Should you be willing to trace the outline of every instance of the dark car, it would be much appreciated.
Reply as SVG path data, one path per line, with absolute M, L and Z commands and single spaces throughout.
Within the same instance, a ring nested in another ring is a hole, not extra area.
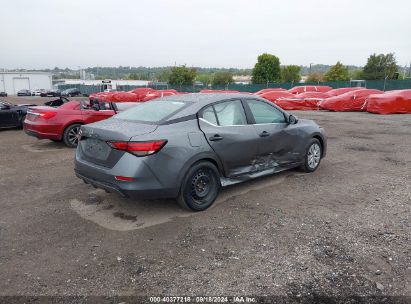
M 40 95 L 42 97 L 57 97 L 61 96 L 61 91 L 59 90 L 48 90 L 44 92 L 41 92 Z
M 21 89 L 23 90 L 19 90 L 17 93 L 17 96 L 31 96 L 31 91 L 26 89 Z
M 11 128 L 15 127 L 22 128 L 25 117 L 27 113 L 27 110 L 29 106 L 36 106 L 34 105 L 25 104 L 23 105 L 14 105 L 10 103 L 4 101 L 0 101 L 0 128 Z
M 0 92 L 0 97 L 7 97 L 8 96 L 6 92 Z
M 245 94 L 199 94 L 175 95 L 152 100 L 103 121 L 82 126 L 75 159 L 75 171 L 77 176 L 93 186 L 131 198 L 176 198 L 182 207 L 197 211 L 204 210 L 213 204 L 222 187 L 297 167 L 306 172 L 312 172 L 316 170 L 326 153 L 326 138 L 322 129 L 312 120 L 298 119 L 270 102 L 257 96 Z
M 72 89 L 68 89 L 61 92 L 61 96 L 65 96 L 70 97 L 75 96 L 79 96 L 81 95 L 81 91 L 79 89 L 75 88 L 70 88 Z

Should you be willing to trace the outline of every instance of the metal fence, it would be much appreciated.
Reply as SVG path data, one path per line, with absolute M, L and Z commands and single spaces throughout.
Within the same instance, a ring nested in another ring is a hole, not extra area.
M 262 89 L 269 88 L 280 88 L 289 89 L 298 85 L 326 85 L 335 88 L 339 88 L 350 87 L 350 81 L 346 81 L 342 82 L 338 82 L 292 83 L 280 83 L 258 84 L 232 84 L 225 86 L 212 86 L 208 87 L 204 86 L 182 86 L 160 85 L 149 86 L 154 89 L 174 89 L 183 92 L 198 92 L 203 89 L 230 90 L 234 90 L 242 92 L 256 92 Z M 366 87 L 372 89 L 377 89 L 386 91 L 390 90 L 411 89 L 411 80 L 372 80 L 366 82 Z M 102 86 L 98 85 L 60 85 L 57 87 L 61 90 L 72 88 L 78 88 L 83 94 L 88 95 L 94 92 L 98 92 L 102 91 Z M 116 87 L 118 91 L 128 91 L 139 87 L 137 86 L 124 85 Z

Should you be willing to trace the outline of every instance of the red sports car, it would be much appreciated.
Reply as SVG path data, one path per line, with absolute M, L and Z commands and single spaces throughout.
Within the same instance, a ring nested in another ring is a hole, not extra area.
M 91 103 L 88 101 L 78 101 L 74 100 L 66 103 L 57 108 L 46 106 L 38 106 L 29 108 L 23 126 L 26 133 L 39 139 L 49 139 L 53 141 L 63 141 L 69 147 L 76 147 L 78 142 L 80 126 L 106 119 L 116 114 L 119 108 L 124 109 L 134 106 L 134 103 L 124 103 L 120 106 L 110 102 L 105 102 Z

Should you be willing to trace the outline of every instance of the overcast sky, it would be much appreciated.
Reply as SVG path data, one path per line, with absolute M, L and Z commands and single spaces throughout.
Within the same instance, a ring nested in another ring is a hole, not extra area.
M 411 63 L 411 0 L 335 0 L 293 0 L 289 1 L 259 0 L 102 0 L 1 0 L 0 35 L 0 68 L 36 68 L 106 66 L 165 66 L 186 64 L 190 66 L 252 68 L 258 55 L 265 52 L 277 55 L 282 64 L 308 65 L 312 63 L 334 64 L 339 60 L 345 64 L 364 65 L 368 56 L 372 53 L 395 52 L 398 63 L 403 66 Z

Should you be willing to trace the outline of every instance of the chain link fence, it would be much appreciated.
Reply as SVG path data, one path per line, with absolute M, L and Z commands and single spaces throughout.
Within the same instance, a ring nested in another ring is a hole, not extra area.
M 165 84 L 149 86 L 154 89 L 174 89 L 181 92 L 198 92 L 203 89 L 226 90 L 234 90 L 242 92 L 249 92 L 253 93 L 266 88 L 280 88 L 289 89 L 295 86 L 302 85 L 326 85 L 335 88 L 351 87 L 350 81 L 345 81 L 343 82 L 319 82 L 311 83 L 313 82 L 299 83 L 279 83 L 257 84 L 232 84 L 224 86 L 181 86 L 163 85 Z M 390 90 L 411 89 L 411 80 L 371 80 L 366 82 L 366 88 L 383 90 L 387 91 Z M 76 88 L 80 90 L 82 94 L 87 95 L 95 92 L 99 92 L 103 91 L 102 86 L 98 85 L 60 85 L 57 87 L 61 90 L 72 88 Z M 129 91 L 139 87 L 137 86 L 125 85 L 117 86 L 117 91 Z

